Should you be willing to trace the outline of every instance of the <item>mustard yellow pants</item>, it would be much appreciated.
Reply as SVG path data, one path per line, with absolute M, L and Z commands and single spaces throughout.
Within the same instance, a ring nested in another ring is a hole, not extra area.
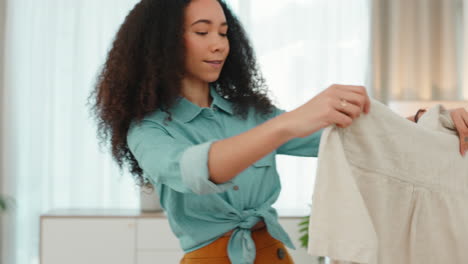
M 252 237 L 255 243 L 256 249 L 256 255 L 255 264 L 292 264 L 294 263 L 283 243 L 274 238 L 268 233 L 266 227 L 252 232 Z M 226 236 L 218 239 L 212 243 L 202 248 L 185 254 L 180 264 L 230 264 L 227 251 L 228 242 L 230 237 Z

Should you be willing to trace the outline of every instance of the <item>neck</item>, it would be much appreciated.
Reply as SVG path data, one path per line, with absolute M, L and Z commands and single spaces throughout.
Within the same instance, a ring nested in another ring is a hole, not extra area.
M 186 78 L 182 79 L 182 96 L 191 102 L 201 107 L 210 107 L 212 99 L 210 98 L 210 94 L 209 83 L 201 81 L 196 81 Z

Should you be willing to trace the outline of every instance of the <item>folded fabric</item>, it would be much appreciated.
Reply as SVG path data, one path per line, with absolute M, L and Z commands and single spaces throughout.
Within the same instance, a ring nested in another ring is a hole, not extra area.
M 328 256 L 334 264 L 357 263 L 386 264 L 437 264 L 446 263 L 457 264 L 468 263 L 468 156 L 462 157 L 459 152 L 459 140 L 449 113 L 440 105 L 430 108 L 417 124 L 398 115 L 378 101 L 372 100 L 370 113 L 355 120 L 352 125 L 346 128 L 331 126 L 324 130 L 321 140 L 316 180 L 312 200 L 312 208 L 309 227 L 308 253 L 315 256 Z

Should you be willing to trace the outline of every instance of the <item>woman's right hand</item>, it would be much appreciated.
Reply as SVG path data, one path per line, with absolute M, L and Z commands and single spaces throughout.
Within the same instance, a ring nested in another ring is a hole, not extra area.
M 370 109 L 370 100 L 364 86 L 338 85 L 334 84 L 329 87 L 313 98 L 293 111 L 287 113 L 288 127 L 293 137 L 305 137 L 317 131 L 330 125 L 335 124 L 339 127 L 347 127 L 352 124 L 353 120 L 359 117 L 362 112 L 369 113 Z

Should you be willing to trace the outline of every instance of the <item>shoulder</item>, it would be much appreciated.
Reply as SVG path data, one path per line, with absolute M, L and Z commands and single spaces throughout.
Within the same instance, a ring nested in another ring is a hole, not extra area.
M 165 121 L 168 114 L 159 110 L 151 113 L 146 116 L 141 120 L 137 121 L 137 120 L 132 121 L 129 127 L 127 134 L 127 139 L 138 137 L 145 133 L 149 131 L 159 131 L 165 134 L 169 135 L 169 131 L 165 127 L 164 123 L 169 121 Z
M 160 110 L 155 110 L 144 117 L 143 120 L 144 121 L 151 123 L 155 123 L 157 124 L 164 125 L 165 122 L 167 122 L 167 118 L 169 117 L 169 114 Z

